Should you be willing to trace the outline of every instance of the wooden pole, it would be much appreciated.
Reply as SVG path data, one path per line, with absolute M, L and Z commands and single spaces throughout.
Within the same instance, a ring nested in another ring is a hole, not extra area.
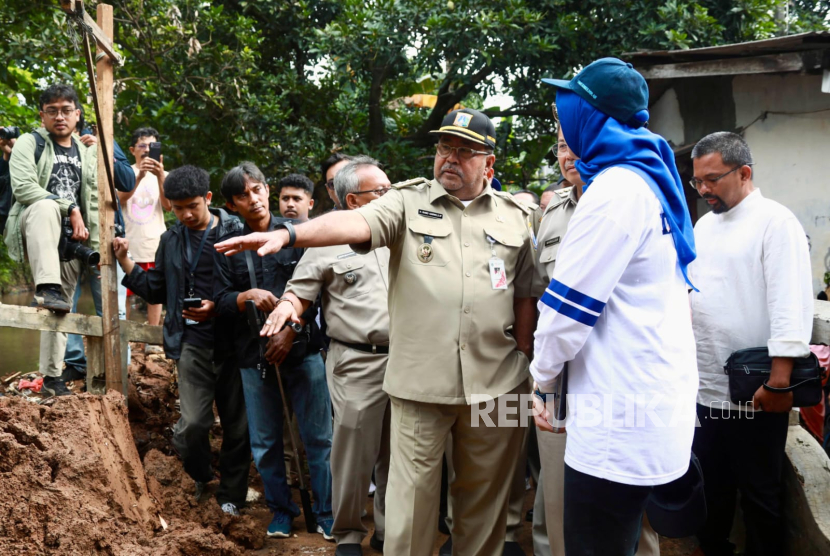
M 106 160 L 102 153 L 99 140 L 98 164 L 99 231 L 100 238 L 103 333 L 99 352 L 97 345 L 93 351 L 103 354 L 106 388 L 116 390 L 127 396 L 126 370 L 121 366 L 121 348 L 118 311 L 117 275 L 112 247 L 112 240 L 114 236 L 114 202 L 107 180 L 106 164 L 113 165 L 113 159 Z M 99 137 L 107 143 L 111 157 L 114 150 L 113 143 L 113 65 L 112 60 L 98 44 L 97 81 L 97 93 L 100 105 L 100 120 L 98 126 Z M 97 25 L 111 42 L 113 36 L 113 9 L 111 5 L 99 4 L 97 8 Z

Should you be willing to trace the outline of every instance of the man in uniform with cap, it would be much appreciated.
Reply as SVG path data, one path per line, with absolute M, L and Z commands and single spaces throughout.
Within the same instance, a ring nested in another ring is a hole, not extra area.
M 539 387 L 537 427 L 551 432 L 550 413 L 541 401 L 555 389 L 557 379 L 567 363 L 568 415 L 564 473 L 564 542 L 567 555 L 632 556 L 640 536 L 645 508 L 654 488 L 683 477 L 689 468 L 694 425 L 697 376 L 685 271 L 695 256 L 693 234 L 682 185 L 669 144 L 643 127 L 648 118 L 648 90 L 645 80 L 628 63 L 606 57 L 587 66 L 572 81 L 544 80 L 558 88 L 557 104 L 562 136 L 573 157 L 584 191 L 563 236 L 549 238 L 543 223 L 540 264 L 556 263 L 551 280 L 539 303 L 540 315 L 531 372 Z
M 427 556 L 433 552 L 438 514 L 442 456 L 447 435 L 452 434 L 454 465 L 457 477 L 451 486 L 454 548 L 457 555 L 496 556 L 503 551 L 509 482 L 503 479 L 512 475 L 524 432 L 518 424 L 517 394 L 527 393 L 527 370 L 535 308 L 530 292 L 533 275 L 533 244 L 527 227 L 531 211 L 507 194 L 494 191 L 489 185 L 493 173 L 495 132 L 491 119 L 476 110 L 462 109 L 447 114 L 439 130 L 433 180 L 418 179 L 399 184 L 382 198 L 354 211 L 336 211 L 294 228 L 236 238 L 216 247 L 228 255 L 244 249 L 257 249 L 260 256 L 293 245 L 312 247 L 349 243 L 360 254 L 387 245 L 390 249 L 389 292 L 390 356 L 383 388 L 391 397 L 391 465 L 386 499 L 395 501 L 387 507 L 385 549 L 387 554 Z
M 332 532 L 338 544 L 336 556 L 362 555 L 361 543 L 368 531 L 360 521 L 374 468 L 377 487 L 374 497 L 374 513 L 375 531 L 369 543 L 377 550 L 383 551 L 386 480 L 389 468 L 389 396 L 382 390 L 389 350 L 388 280 L 389 248 L 381 247 L 368 254 L 358 254 L 345 244 L 308 250 L 298 264 L 285 290 L 285 302 L 280 301 L 269 318 L 278 330 L 290 319 L 296 322 L 322 291 L 324 312 L 331 342 L 326 361 L 327 378 L 335 417 L 331 453 L 333 523 Z M 340 206 L 352 211 L 382 197 L 392 185 L 377 161 L 363 155 L 354 158 L 338 171 L 333 184 Z

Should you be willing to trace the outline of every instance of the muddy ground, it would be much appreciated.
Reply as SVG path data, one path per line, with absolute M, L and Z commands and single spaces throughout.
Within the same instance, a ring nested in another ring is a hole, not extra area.
M 37 404 L 20 396 L 0 397 L 0 554 L 156 556 L 179 555 L 197 556 L 334 554 L 335 544 L 324 541 L 320 535 L 306 533 L 302 517 L 294 522 L 295 538 L 265 540 L 264 533 L 271 516 L 262 498 L 262 484 L 252 464 L 250 477 L 249 504 L 236 519 L 223 514 L 212 495 L 217 485 L 215 480 L 199 503 L 193 498 L 194 483 L 184 472 L 170 445 L 171 427 L 178 418 L 175 366 L 160 355 L 145 356 L 136 348 L 130 368 L 129 412 L 123 398 L 113 392 L 104 397 L 82 394 Z M 668 556 L 686 556 L 694 552 L 694 542 L 663 540 L 661 552 Z M 525 523 L 521 543 L 527 554 L 532 554 L 530 523 Z M 221 430 L 217 422 L 211 441 L 216 458 L 221 440 Z M 371 501 L 367 496 L 367 526 L 371 532 Z M 447 539 L 439 533 L 436 539 L 436 550 Z M 365 539 L 363 552 L 375 555 Z M 531 508 L 533 491 L 529 491 L 526 506 Z M 80 391 L 80 382 L 73 385 L 73 390 Z

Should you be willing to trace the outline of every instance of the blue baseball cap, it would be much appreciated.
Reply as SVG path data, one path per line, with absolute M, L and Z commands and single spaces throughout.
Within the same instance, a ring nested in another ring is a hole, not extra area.
M 635 128 L 643 127 L 649 120 L 648 105 L 649 93 L 647 83 L 641 74 L 634 69 L 632 65 L 616 58 L 609 57 L 596 60 L 584 68 L 571 81 L 545 78 L 541 81 L 555 87 L 569 90 L 578 95 L 601 112 L 623 123 Z

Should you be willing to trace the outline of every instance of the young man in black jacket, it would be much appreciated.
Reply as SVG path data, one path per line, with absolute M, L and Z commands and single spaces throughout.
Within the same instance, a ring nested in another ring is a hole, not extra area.
M 181 417 L 174 428 L 173 445 L 183 460 L 185 469 L 196 482 L 196 498 L 200 498 L 206 484 L 214 478 L 208 434 L 214 422 L 213 405 L 216 401 L 223 431 L 223 439 L 219 462 L 221 478 L 215 497 L 225 513 L 236 515 L 246 500 L 250 453 L 245 406 L 238 366 L 231 355 L 232 319 L 217 317 L 213 294 L 214 270 L 214 244 L 218 238 L 240 230 L 243 224 L 222 209 L 210 209 L 209 176 L 205 170 L 191 166 L 184 166 L 169 173 L 163 187 L 179 223 L 162 235 L 155 259 L 155 268 L 145 271 L 127 256 L 129 242 L 117 237 L 113 242 L 116 257 L 126 275 L 122 283 L 149 303 L 166 303 L 167 312 L 164 322 L 164 348 L 167 357 L 177 360 Z
M 324 364 L 320 352 L 322 341 L 315 319 L 318 304 L 313 304 L 302 316 L 303 331 L 298 333 L 288 327 L 269 339 L 267 347 L 261 351 L 259 331 L 252 331 L 246 318 L 246 300 L 252 300 L 259 311 L 268 314 L 274 309 L 304 250 L 287 249 L 275 255 L 260 257 L 245 252 L 231 257 L 215 254 L 215 300 L 219 314 L 237 319 L 234 352 L 241 371 L 253 457 L 264 483 L 266 501 L 274 516 L 266 532 L 269 537 L 290 537 L 293 518 L 300 514 L 288 487 L 283 451 L 283 405 L 274 368 L 264 362 L 278 365 L 284 388 L 296 415 L 302 441 L 307 455 L 314 501 L 313 509 L 320 532 L 326 540 L 335 540 L 331 534 L 332 520 L 330 456 L 332 435 L 332 414 Z M 229 207 L 237 212 L 245 221 L 244 229 L 231 231 L 217 241 L 258 231 L 272 230 L 293 221 L 275 217 L 269 212 L 269 189 L 260 170 L 250 162 L 244 162 L 226 174 L 222 184 L 222 193 Z

